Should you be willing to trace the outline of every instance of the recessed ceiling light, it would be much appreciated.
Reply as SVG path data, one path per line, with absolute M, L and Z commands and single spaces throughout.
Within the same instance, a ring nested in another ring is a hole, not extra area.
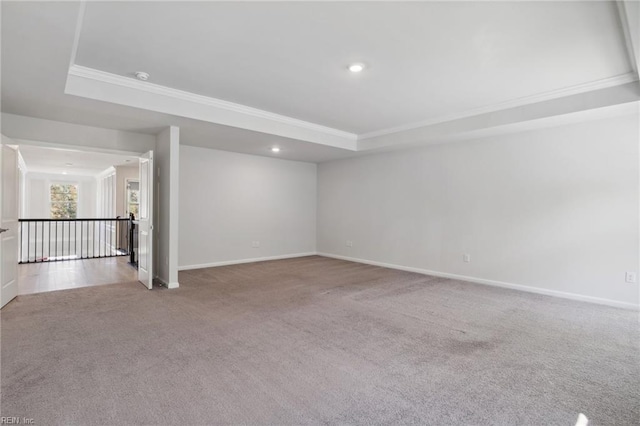
M 360 63 L 356 63 L 349 65 L 348 70 L 353 73 L 358 73 L 364 70 L 365 67 L 364 64 Z
M 271 150 L 272 152 L 276 153 L 280 152 L 280 148 L 278 147 L 272 147 Z
M 150 76 L 147 72 L 140 71 L 136 72 L 135 73 L 136 78 L 142 81 L 146 81 L 148 80 Z
M 65 175 L 68 173 L 65 171 L 63 171 L 62 174 Z

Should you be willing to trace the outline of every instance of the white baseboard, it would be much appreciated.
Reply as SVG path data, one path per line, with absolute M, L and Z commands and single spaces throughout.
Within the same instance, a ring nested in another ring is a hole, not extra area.
M 174 289 L 179 288 L 179 283 L 177 282 L 168 282 L 159 277 L 156 276 L 155 279 L 161 283 L 163 285 L 169 289 Z
M 306 253 L 299 253 L 266 257 L 244 259 L 225 261 L 208 263 L 204 264 L 199 264 L 179 266 L 177 270 L 181 271 L 206 268 L 239 264 L 248 263 L 267 261 L 274 260 L 278 260 L 309 256 L 316 255 L 316 252 L 310 252 Z
M 394 269 L 434 276 L 470 282 L 522 291 L 568 299 L 622 308 L 634 310 L 640 310 L 640 305 L 601 298 L 541 288 L 522 285 L 467 276 L 423 269 L 392 264 L 326 253 L 318 252 L 317 255 L 332 258 Z

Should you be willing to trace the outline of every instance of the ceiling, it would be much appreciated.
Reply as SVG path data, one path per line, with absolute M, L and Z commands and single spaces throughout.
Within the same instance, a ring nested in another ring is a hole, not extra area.
M 282 146 L 279 158 L 319 162 L 355 155 L 368 146 L 401 147 L 403 130 L 432 127 L 484 113 L 493 113 L 582 94 L 592 100 L 597 90 L 633 84 L 632 93 L 625 93 L 625 102 L 637 100 L 637 60 L 632 43 L 636 22 L 622 22 L 616 2 L 85 2 L 2 2 L 2 112 L 86 125 L 154 134 L 169 124 L 181 127 L 181 144 L 192 145 L 267 156 L 272 145 Z M 346 68 L 351 61 L 367 64 L 364 73 L 350 74 Z M 141 70 L 152 74 L 148 83 L 133 79 L 133 73 Z M 520 109 L 510 116 L 529 120 Z M 374 141 L 378 135 L 392 135 L 383 140 Z
M 219 149 L 257 155 L 272 155 L 268 149 L 275 144 L 281 147 L 280 158 L 300 161 L 319 162 L 340 158 L 353 153 L 346 150 L 275 135 L 186 118 L 178 115 L 165 114 L 129 106 L 97 101 L 82 97 L 65 94 L 65 83 L 67 79 L 81 5 L 79 2 L 19 2 L 1 1 L 0 5 L 1 11 L 1 110 L 6 113 L 76 124 L 152 134 L 156 134 L 168 125 L 180 126 L 181 144 Z M 6 135 L 19 139 L 21 135 Z
M 75 175 L 76 176 L 95 176 L 113 166 L 125 166 L 138 167 L 138 158 L 136 157 L 102 153 L 34 146 L 26 144 L 20 144 L 20 151 L 28 172 Z
M 362 134 L 453 114 L 524 97 L 629 73 L 632 69 L 626 52 L 614 2 L 475 2 L 335 2 L 297 3 L 211 2 L 187 3 L 166 2 L 88 3 L 83 21 L 75 63 L 123 76 L 131 76 L 140 69 L 150 73 L 153 83 L 273 112 L 349 132 Z M 367 63 L 367 70 L 356 75 L 346 69 L 351 62 Z

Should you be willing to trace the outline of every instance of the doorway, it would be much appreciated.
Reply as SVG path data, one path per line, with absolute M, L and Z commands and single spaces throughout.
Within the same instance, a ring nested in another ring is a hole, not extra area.
M 135 204 L 139 204 L 139 155 L 89 152 L 72 149 L 27 144 L 19 146 L 19 166 L 20 222 L 20 228 L 27 231 L 20 235 L 20 248 L 17 278 L 19 295 L 123 282 L 138 282 L 138 270 L 131 262 L 130 249 L 130 213 Z M 133 194 L 134 182 L 138 182 L 137 192 Z M 36 255 L 31 255 L 31 249 L 35 248 Z

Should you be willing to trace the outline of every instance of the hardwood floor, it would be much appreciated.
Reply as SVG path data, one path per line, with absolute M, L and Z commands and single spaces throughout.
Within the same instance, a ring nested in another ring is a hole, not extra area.
M 54 262 L 48 262 L 18 265 L 19 289 L 20 295 L 75 288 L 94 286 L 120 282 L 136 280 L 137 270 L 129 264 L 127 256 L 109 258 L 77 260 Z

